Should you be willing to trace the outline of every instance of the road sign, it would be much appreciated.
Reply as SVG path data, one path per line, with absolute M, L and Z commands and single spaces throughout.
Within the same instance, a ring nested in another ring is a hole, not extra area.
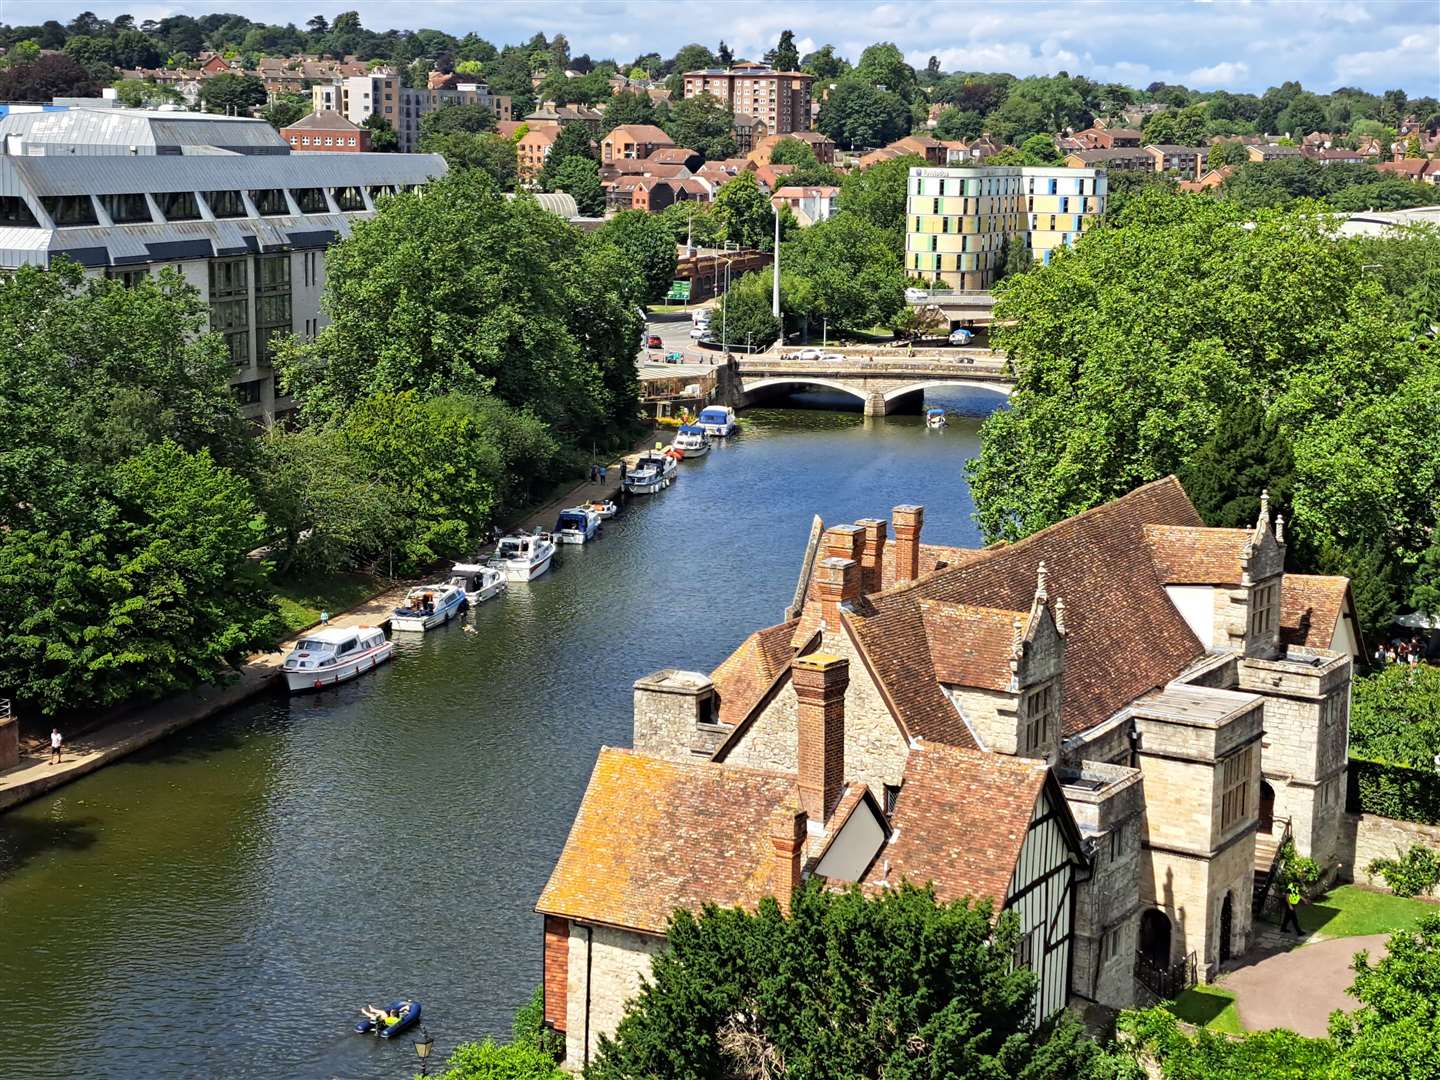
M 691 283 L 688 281 L 674 281 L 666 298 L 668 300 L 684 302 L 688 302 L 691 294 Z

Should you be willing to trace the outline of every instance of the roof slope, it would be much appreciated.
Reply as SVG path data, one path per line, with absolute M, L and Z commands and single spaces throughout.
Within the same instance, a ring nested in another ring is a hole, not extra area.
M 752 633 L 710 676 L 719 698 L 719 721 L 733 726 L 745 718 L 789 664 L 795 653 L 790 638 L 799 620 L 792 620 Z
M 965 897 L 993 899 L 997 909 L 1003 904 L 1048 771 L 1045 762 L 928 743 L 911 750 L 891 819 L 892 839 L 865 877 L 865 885 L 895 884 L 904 877 L 918 884 L 933 881 L 937 898 L 947 903 Z
M 799 805 L 794 776 L 711 763 L 681 764 L 627 750 L 603 747 L 562 853 L 536 905 L 536 911 L 660 934 L 675 907 L 697 908 L 704 904 L 751 907 L 775 891 L 778 860 L 770 838 L 770 817 L 778 809 Z
M 341 131 L 348 133 L 354 133 L 360 130 L 359 126 L 337 112 L 330 110 L 322 110 L 307 115 L 287 126 L 291 130 L 304 130 Z
M 1283 578 L 1281 592 L 1281 639 L 1284 644 L 1331 650 L 1336 626 L 1345 607 L 1348 581 L 1345 577 L 1287 574 Z
M 929 645 L 933 668 L 940 683 L 1005 692 L 1009 687 L 1012 673 L 1009 666 L 1017 624 L 1022 637 L 1028 627 L 1030 613 L 981 607 L 930 600 L 920 600 L 919 606 Z
M 1157 575 L 1163 584 L 1217 584 L 1238 585 L 1241 581 L 1241 564 L 1245 546 L 1254 536 L 1252 530 L 1146 524 L 1142 530 L 1153 555 Z

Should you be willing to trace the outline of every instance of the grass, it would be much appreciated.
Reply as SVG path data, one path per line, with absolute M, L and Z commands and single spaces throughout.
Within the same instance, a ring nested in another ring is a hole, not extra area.
M 1382 934 L 1414 927 L 1422 915 L 1440 913 L 1440 907 L 1433 903 L 1391 895 L 1354 885 L 1344 885 L 1332 890 L 1325 896 L 1301 907 L 1298 914 L 1302 929 L 1308 934 L 1317 931 L 1327 938 Z
M 1164 1006 L 1167 1010 L 1183 1021 L 1221 1033 L 1239 1035 L 1245 1032 L 1239 1018 L 1235 1003 L 1236 995 L 1217 986 L 1202 984 L 1183 992 L 1175 1001 Z
M 355 572 L 324 575 L 309 575 L 286 579 L 272 584 L 281 619 L 287 634 L 296 632 L 319 621 L 322 611 L 337 613 L 362 603 L 383 590 L 384 582 L 376 576 Z

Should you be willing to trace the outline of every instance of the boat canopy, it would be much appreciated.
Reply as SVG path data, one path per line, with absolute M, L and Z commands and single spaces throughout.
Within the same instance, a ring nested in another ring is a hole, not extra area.
M 945 412 L 944 408 L 938 407 L 931 407 L 926 410 L 927 415 L 943 415 Z
M 730 419 L 730 411 L 727 407 L 717 406 L 711 406 L 702 410 L 699 419 L 703 422 L 724 422 Z
M 706 434 L 705 429 L 699 425 L 683 425 L 678 429 L 678 433 L 684 435 L 693 435 L 702 436 Z
M 565 510 L 560 513 L 557 523 L 557 530 L 573 527 L 584 529 L 588 526 L 588 518 L 585 513 L 575 510 Z

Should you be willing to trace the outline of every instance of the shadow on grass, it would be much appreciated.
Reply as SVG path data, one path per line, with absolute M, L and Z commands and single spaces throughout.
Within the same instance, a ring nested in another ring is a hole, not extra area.
M 1198 1026 L 1207 1026 L 1234 1003 L 1234 995 L 1210 987 L 1196 987 L 1182 993 L 1175 1001 L 1167 1005 L 1166 1009 L 1182 1020 Z

